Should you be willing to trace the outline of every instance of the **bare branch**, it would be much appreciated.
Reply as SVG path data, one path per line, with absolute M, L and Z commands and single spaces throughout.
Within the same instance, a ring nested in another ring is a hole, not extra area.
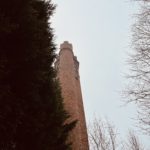
M 150 135 L 150 3 L 144 3 L 141 7 L 141 13 L 137 15 L 137 20 L 133 27 L 132 32 L 133 30 L 133 42 L 132 40 L 133 49 L 132 53 L 130 56 L 129 62 L 130 68 L 130 73 L 128 76 L 130 82 L 128 87 L 126 91 L 124 92 L 127 98 L 127 102 L 135 102 L 139 110 L 138 111 L 138 117 L 140 125 L 140 128 L 145 131 L 146 134 Z M 150 1 L 146 0 L 144 1 L 146 2 L 150 2 Z
M 144 150 L 144 148 L 142 144 L 140 143 L 138 138 L 133 131 L 129 131 L 128 139 L 126 140 L 128 140 L 126 144 L 125 145 L 125 149 L 130 150 Z
M 90 145 L 92 150 L 116 150 L 117 146 L 116 140 L 116 136 L 117 134 L 114 126 L 107 121 L 102 121 L 101 119 L 97 119 L 95 118 L 92 123 L 92 124 L 89 125 L 89 131 L 88 129 L 89 135 L 89 139 Z

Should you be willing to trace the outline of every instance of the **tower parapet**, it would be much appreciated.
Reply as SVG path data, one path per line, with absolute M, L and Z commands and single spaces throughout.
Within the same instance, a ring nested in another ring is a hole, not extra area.
M 76 56 L 74 56 L 72 44 L 71 44 L 67 41 L 66 41 L 60 45 L 60 50 L 59 55 L 56 62 L 55 61 L 55 66 L 58 72 L 57 75 L 58 79 L 59 79 L 62 90 L 62 95 L 64 99 L 64 101 L 65 109 L 68 111 L 71 116 L 70 121 L 74 120 L 78 120 L 76 127 L 73 130 L 71 134 L 70 133 L 69 141 L 72 142 L 73 148 L 73 150 L 89 150 L 87 133 L 85 117 L 83 103 L 81 90 L 79 74 L 79 63 Z
M 65 42 L 60 45 L 60 50 L 64 49 L 68 49 L 72 50 L 73 49 L 72 44 L 67 41 L 63 41 Z

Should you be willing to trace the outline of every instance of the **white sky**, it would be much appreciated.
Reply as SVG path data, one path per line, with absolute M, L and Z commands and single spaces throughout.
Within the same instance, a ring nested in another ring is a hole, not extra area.
M 123 103 L 120 93 L 125 85 L 125 79 L 124 74 L 127 70 L 127 52 L 131 50 L 130 48 L 131 40 L 131 26 L 134 22 L 133 15 L 134 13 L 138 12 L 138 4 L 129 0 L 61 0 L 55 0 L 54 2 L 58 5 L 52 21 L 52 24 L 55 31 L 56 38 L 56 42 L 59 46 L 59 44 L 66 40 L 73 44 L 73 49 L 74 53 L 77 57 L 80 63 L 80 78 L 81 82 L 85 113 L 87 122 L 88 122 L 92 119 L 94 115 L 102 117 L 106 117 L 114 123 L 121 135 L 125 138 L 128 129 L 133 129 L 136 121 L 131 118 L 135 118 L 136 111 L 134 105 L 129 105 L 125 107 L 120 107 Z M 148 137 L 142 137 L 144 143 L 148 145 Z

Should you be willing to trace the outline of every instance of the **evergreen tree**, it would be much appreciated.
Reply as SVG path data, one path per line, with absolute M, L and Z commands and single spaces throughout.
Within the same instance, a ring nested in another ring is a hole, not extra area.
M 12 0 L 10 1 L 1 1 L 0 4 L 0 149 L 3 150 L 64 150 L 71 149 L 71 144 L 67 142 L 68 135 L 75 125 L 75 121 L 67 124 L 66 121 L 69 117 L 68 113 L 64 110 L 63 101 L 59 85 L 56 79 L 55 80 L 56 74 L 52 65 L 56 56 L 55 51 L 55 45 L 53 39 L 54 36 L 52 28 L 50 26 L 49 19 L 52 15 L 55 8 L 51 1 L 41 0 Z

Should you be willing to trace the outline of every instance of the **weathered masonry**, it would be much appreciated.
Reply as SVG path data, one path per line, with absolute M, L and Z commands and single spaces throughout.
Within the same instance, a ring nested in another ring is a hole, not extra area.
M 56 61 L 55 66 L 58 72 L 57 78 L 58 76 L 61 85 L 63 98 L 64 98 L 65 109 L 71 114 L 71 120 L 78 120 L 76 127 L 73 130 L 69 138 L 69 139 L 73 144 L 73 150 L 89 150 L 87 132 L 84 110 L 82 96 L 80 83 L 79 68 L 79 63 L 76 56 L 74 56 L 74 55 L 72 46 L 73 45 L 66 41 L 64 43 L 60 45 L 60 51 Z

